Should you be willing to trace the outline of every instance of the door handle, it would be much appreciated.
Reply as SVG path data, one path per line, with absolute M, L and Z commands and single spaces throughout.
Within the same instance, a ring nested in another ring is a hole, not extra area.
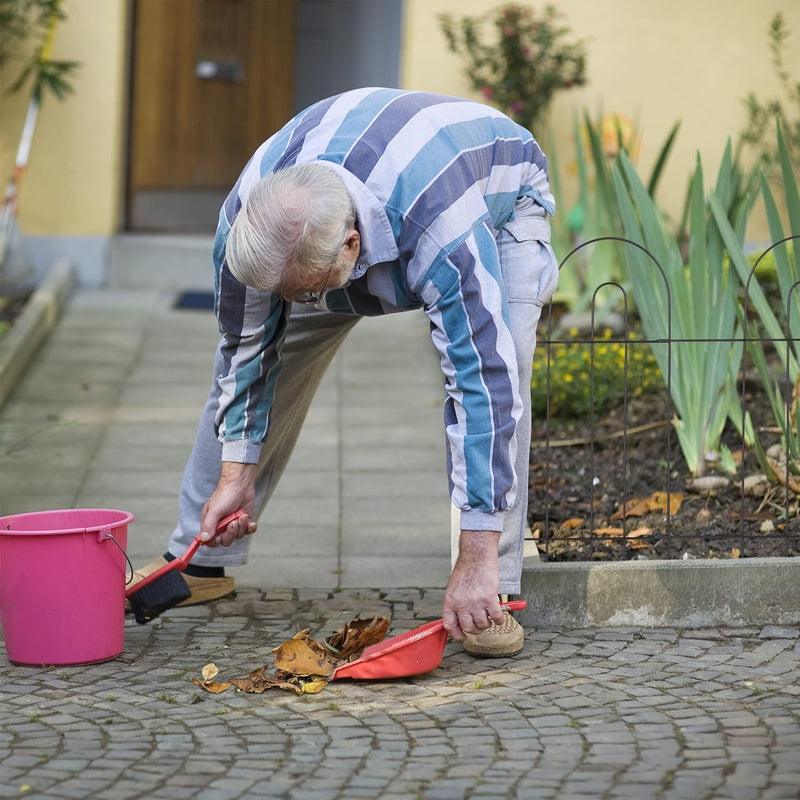
M 202 80 L 217 80 L 234 83 L 239 83 L 244 81 L 245 75 L 241 62 L 237 61 L 213 60 L 201 60 L 196 63 L 195 73 L 196 77 Z

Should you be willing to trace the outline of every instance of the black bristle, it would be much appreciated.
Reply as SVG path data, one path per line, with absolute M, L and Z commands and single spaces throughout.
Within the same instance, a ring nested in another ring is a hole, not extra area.
M 159 578 L 131 593 L 128 598 L 137 623 L 144 624 L 156 618 L 162 613 L 187 599 L 192 595 L 184 576 L 175 568 L 167 572 Z

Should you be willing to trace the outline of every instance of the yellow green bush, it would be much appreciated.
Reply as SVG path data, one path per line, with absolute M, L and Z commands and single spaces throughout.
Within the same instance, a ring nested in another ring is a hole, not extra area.
M 535 417 L 543 418 L 546 412 L 548 369 L 549 362 L 550 417 L 579 419 L 590 415 L 593 400 L 595 413 L 621 405 L 624 395 L 626 368 L 628 399 L 652 392 L 665 391 L 664 381 L 648 344 L 631 336 L 627 339 L 616 337 L 608 328 L 594 337 L 592 341 L 577 338 L 578 331 L 570 330 L 568 339 L 539 343 L 533 362 L 532 391 L 532 409 Z

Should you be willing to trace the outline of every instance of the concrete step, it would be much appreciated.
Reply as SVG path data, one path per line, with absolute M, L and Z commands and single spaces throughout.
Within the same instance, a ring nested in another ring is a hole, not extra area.
M 107 279 L 109 288 L 114 289 L 145 287 L 159 287 L 175 289 L 213 289 L 214 273 L 212 254 L 213 236 L 197 236 L 121 234 L 112 238 L 109 246 Z

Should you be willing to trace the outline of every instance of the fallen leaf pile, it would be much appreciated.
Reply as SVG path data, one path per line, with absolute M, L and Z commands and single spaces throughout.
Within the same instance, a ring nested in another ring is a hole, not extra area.
M 612 523 L 620 521 L 630 524 L 634 518 L 641 518 L 651 514 L 676 516 L 683 503 L 685 494 L 677 492 L 654 491 L 650 496 L 633 498 L 621 505 L 610 517 L 595 516 L 593 528 L 590 519 L 585 517 L 572 517 L 565 520 L 552 532 L 552 537 L 547 543 L 548 554 L 557 557 L 576 550 L 587 535 L 587 528 L 591 529 L 591 535 L 610 549 L 614 548 L 627 550 L 647 550 L 659 536 L 658 531 L 643 521 L 635 528 L 624 528 Z M 609 551 L 599 550 L 593 553 L 593 558 L 609 557 Z M 538 539 L 541 531 L 533 530 L 533 538 Z
M 193 678 L 193 682 L 207 692 L 217 694 L 233 686 L 243 692 L 259 694 L 269 689 L 277 688 L 301 694 L 317 693 L 325 688 L 333 672 L 340 665 L 358 659 L 365 648 L 383 640 L 388 632 L 389 620 L 383 616 L 349 621 L 320 644 L 309 636 L 310 629 L 303 630 L 273 650 L 276 671 L 271 675 L 267 675 L 265 666 L 260 666 L 245 677 L 231 679 L 227 683 L 214 680 L 220 672 L 214 663 L 207 664 L 201 671 L 202 679 Z

